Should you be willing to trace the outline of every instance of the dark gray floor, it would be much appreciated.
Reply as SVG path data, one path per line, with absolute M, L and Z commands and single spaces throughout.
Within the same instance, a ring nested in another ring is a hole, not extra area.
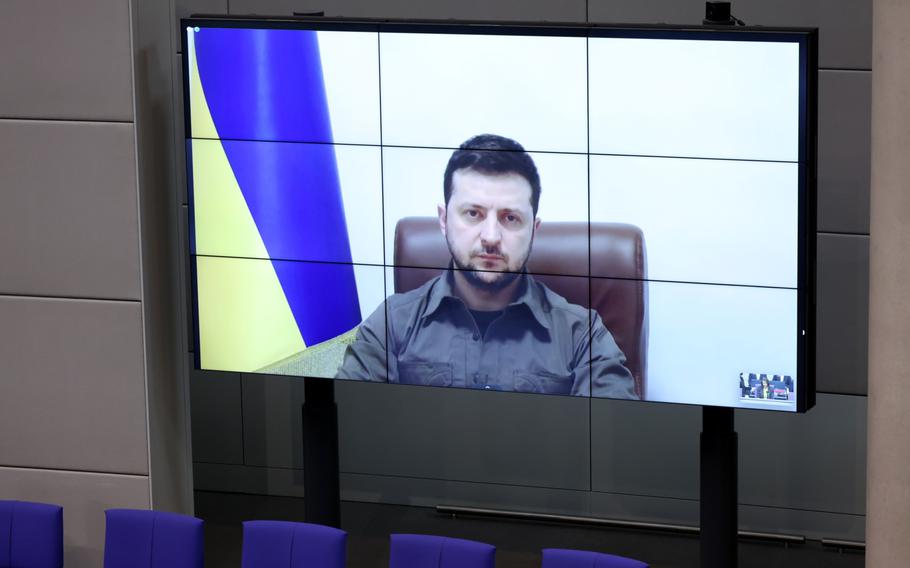
M 540 549 L 549 547 L 593 550 L 637 558 L 650 564 L 652 568 L 698 568 L 699 541 L 697 537 L 652 532 L 580 527 L 526 522 L 446 517 L 428 508 L 348 502 L 342 502 L 342 528 L 348 532 L 348 568 L 384 568 L 388 566 L 388 535 L 395 532 L 434 534 L 483 541 L 497 546 L 497 568 L 532 568 L 540 566 Z M 206 521 L 206 567 L 233 568 L 240 566 L 241 536 L 241 521 L 254 519 L 303 520 L 303 499 L 208 492 L 195 492 L 196 515 Z M 864 553 L 826 549 L 816 540 L 792 546 L 742 540 L 739 546 L 739 568 L 860 568 L 864 566 Z

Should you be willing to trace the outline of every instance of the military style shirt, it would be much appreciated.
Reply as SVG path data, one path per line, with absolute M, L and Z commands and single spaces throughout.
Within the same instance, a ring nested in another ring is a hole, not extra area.
M 521 276 L 517 297 L 481 332 L 467 305 L 454 294 L 452 271 L 447 271 L 417 289 L 389 297 L 359 328 L 354 342 L 348 346 L 336 378 L 425 385 L 631 399 L 637 398 L 631 373 L 624 365 L 626 358 L 595 311 L 573 304 L 527 274 Z

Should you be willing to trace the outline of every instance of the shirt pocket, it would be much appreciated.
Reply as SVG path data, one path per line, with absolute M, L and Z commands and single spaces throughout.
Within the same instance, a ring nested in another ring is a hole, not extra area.
M 453 373 L 451 363 L 409 362 L 398 362 L 399 383 L 406 384 L 432 386 L 451 386 L 453 381 L 452 377 Z
M 544 371 L 516 370 L 513 373 L 513 379 L 514 391 L 519 392 L 529 392 L 547 394 L 555 394 L 566 395 L 570 394 L 574 381 L 574 374 L 561 375 Z

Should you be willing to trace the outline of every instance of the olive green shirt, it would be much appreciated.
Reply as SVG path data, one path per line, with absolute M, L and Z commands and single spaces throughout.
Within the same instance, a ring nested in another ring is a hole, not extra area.
M 466 304 L 454 294 L 452 271 L 446 271 L 419 288 L 389 297 L 358 329 L 356 340 L 348 347 L 336 378 L 423 385 L 631 399 L 637 398 L 631 373 L 624 365 L 625 357 L 595 311 L 573 304 L 527 274 L 521 276 L 517 296 L 489 326 L 483 336 Z

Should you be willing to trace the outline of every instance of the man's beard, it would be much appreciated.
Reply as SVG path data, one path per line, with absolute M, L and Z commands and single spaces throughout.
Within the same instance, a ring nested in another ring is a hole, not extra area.
M 455 268 L 461 272 L 469 284 L 478 289 L 488 292 L 497 292 L 507 287 L 526 271 L 526 266 L 530 255 L 533 242 L 533 235 L 519 268 L 515 271 L 504 271 L 482 270 L 470 265 L 470 256 L 467 264 L 455 255 L 446 232 L 446 240 Z M 491 280 L 485 280 L 482 276 L 492 274 L 500 276 Z M 498 249 L 491 251 L 480 251 L 484 253 L 503 254 Z M 508 258 L 506 264 L 508 269 Z

